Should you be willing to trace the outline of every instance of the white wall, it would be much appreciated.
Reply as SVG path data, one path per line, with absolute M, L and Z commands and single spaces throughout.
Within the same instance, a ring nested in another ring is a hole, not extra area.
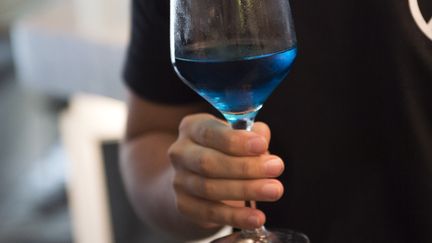
M 4 27 L 9 25 L 14 19 L 30 10 L 39 6 L 49 1 L 54 1 L 52 0 L 0 0 L 0 26 Z

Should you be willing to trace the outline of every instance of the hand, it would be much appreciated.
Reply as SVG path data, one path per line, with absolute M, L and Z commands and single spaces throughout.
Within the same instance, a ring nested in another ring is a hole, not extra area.
M 224 225 L 230 225 L 237 228 L 250 229 L 262 226 L 265 221 L 265 215 L 261 210 L 244 207 L 243 201 L 247 200 L 264 201 L 276 201 L 283 195 L 283 185 L 276 178 L 283 172 L 284 166 L 283 161 L 275 155 L 271 155 L 267 152 L 270 139 L 270 131 L 267 125 L 259 122 L 255 123 L 252 132 L 231 129 L 227 123 L 207 114 L 198 114 L 185 117 L 179 127 L 179 135 L 177 140 L 170 148 L 168 152 L 169 157 L 175 170 L 174 187 L 176 195 L 176 204 L 179 212 L 203 227 L 209 228 Z

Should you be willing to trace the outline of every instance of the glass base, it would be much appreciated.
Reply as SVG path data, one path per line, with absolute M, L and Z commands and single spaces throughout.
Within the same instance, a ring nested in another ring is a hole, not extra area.
M 307 236 L 301 233 L 290 230 L 274 230 L 270 231 L 266 231 L 266 236 L 262 237 L 258 237 L 250 235 L 246 235 L 241 232 L 237 232 L 229 235 L 225 237 L 212 241 L 211 243 L 310 243 L 310 242 Z

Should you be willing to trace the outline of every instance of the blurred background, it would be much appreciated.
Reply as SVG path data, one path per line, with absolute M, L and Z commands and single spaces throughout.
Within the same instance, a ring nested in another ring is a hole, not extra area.
M 124 0 L 0 0 L 0 220 L 0 243 L 50 243 L 77 242 L 81 243 L 140 242 L 160 242 L 148 234 L 133 214 L 123 191 L 117 167 L 118 143 L 122 136 L 126 114 L 124 101 L 125 93 L 121 77 L 121 73 L 128 36 L 129 2 Z

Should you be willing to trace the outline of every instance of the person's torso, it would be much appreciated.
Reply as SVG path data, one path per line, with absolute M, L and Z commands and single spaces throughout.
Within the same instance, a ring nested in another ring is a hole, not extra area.
M 270 97 L 260 112 L 258 119 L 267 122 L 273 131 L 271 151 L 283 157 L 287 163 L 284 178 L 286 189 L 285 195 L 280 202 L 260 204 L 268 212 L 268 226 L 285 226 L 300 230 L 311 236 L 312 242 L 326 243 L 351 242 L 432 242 L 432 236 L 429 232 L 432 223 L 432 137 L 432 1 L 426 0 L 374 1 L 316 1 L 305 0 L 291 2 L 298 40 L 298 57 L 292 71 Z

